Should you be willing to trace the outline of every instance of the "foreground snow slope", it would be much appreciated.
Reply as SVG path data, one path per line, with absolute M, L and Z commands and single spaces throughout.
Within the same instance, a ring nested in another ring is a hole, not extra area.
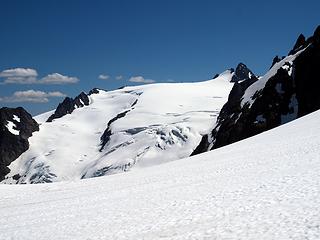
M 230 91 L 233 85 L 230 81 L 233 75 L 230 71 L 226 71 L 214 80 L 194 83 L 179 83 L 153 84 L 126 88 L 108 92 L 101 90 L 97 93 L 89 96 L 89 104 L 51 122 L 44 122 L 53 112 L 40 115 L 35 119 L 41 124 L 39 132 L 35 132 L 29 140 L 31 147 L 9 166 L 11 171 L 4 182 L 9 183 L 40 183 L 87 178 L 105 175 L 127 170 L 134 166 L 144 167 L 182 158 L 189 156 L 200 141 L 203 134 L 208 133 L 212 127 L 223 105 L 227 100 Z M 105 141 L 101 143 L 101 136 L 105 136 Z M 13 180 L 14 176 L 20 176 L 17 181 Z
M 0 239 L 161 239 L 314 239 L 320 239 L 320 136 L 319 111 L 282 126 L 240 142 L 196 156 L 151 167 L 146 171 L 137 168 L 127 173 L 79 181 L 34 185 L 0 185 Z

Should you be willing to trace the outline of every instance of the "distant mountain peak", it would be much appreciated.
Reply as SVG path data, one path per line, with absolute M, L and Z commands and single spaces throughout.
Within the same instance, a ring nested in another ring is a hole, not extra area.
M 77 97 L 73 99 L 74 98 L 67 97 L 64 99 L 62 103 L 60 103 L 54 113 L 48 118 L 47 122 L 52 122 L 54 119 L 63 117 L 64 116 L 73 112 L 75 110 L 74 109 L 82 107 L 89 105 L 90 100 L 87 94 L 83 92 L 81 92 Z
M 320 41 L 320 24 L 316 29 L 313 36 L 315 42 L 316 41 L 318 44 Z
M 302 34 L 300 34 L 296 41 L 296 42 L 293 48 L 289 53 L 289 55 L 290 55 L 294 54 L 303 48 L 306 44 L 306 39 L 304 35 Z
M 234 69 L 234 74 L 231 80 L 231 82 L 236 82 L 248 79 L 255 78 L 257 77 L 254 74 L 244 63 L 240 62 L 237 66 L 235 70 Z

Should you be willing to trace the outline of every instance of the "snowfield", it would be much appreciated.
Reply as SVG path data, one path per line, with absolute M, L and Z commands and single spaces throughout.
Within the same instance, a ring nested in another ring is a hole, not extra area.
M 230 81 L 233 75 L 230 71 L 226 71 L 217 78 L 209 81 L 190 83 L 167 83 L 130 87 L 108 92 L 101 90 L 96 94 L 89 95 L 90 105 L 77 109 L 73 112 L 51 122 L 45 122 L 53 111 L 34 117 L 40 124 L 40 132 L 34 132 L 33 136 L 29 138 L 30 148 L 9 166 L 10 171 L 3 183 L 40 183 L 82 179 L 112 174 L 130 170 L 133 166 L 138 167 L 151 166 L 170 161 L 188 157 L 197 146 L 203 136 L 213 128 L 220 110 L 226 101 L 233 85 Z M 22 177 L 17 181 L 11 178 L 18 173 Z M 106 142 L 102 145 L 101 136 L 105 135 Z
M 148 169 L 134 168 L 129 172 L 109 176 L 76 181 L 31 185 L 0 185 L 0 239 L 186 239 L 320 239 L 320 110 L 299 119 L 259 135 L 219 149 L 189 158 L 150 167 Z

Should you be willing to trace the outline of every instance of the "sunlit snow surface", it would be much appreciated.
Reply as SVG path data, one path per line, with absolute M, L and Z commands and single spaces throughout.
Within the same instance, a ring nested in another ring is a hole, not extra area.
M 31 148 L 9 166 L 11 170 L 4 183 L 16 183 L 11 177 L 18 173 L 21 177 L 18 183 L 34 183 L 51 182 L 94 177 L 126 171 L 133 167 L 145 167 L 183 158 L 189 156 L 199 143 L 203 134 L 208 133 L 215 123 L 220 110 L 225 102 L 233 85 L 230 81 L 232 76 L 231 71 L 226 71 L 217 78 L 209 81 L 194 83 L 166 83 L 124 88 L 119 90 L 107 92 L 100 90 L 98 94 L 90 94 L 90 104 L 50 123 L 44 123 L 52 112 L 40 115 L 34 118 L 41 124 L 39 132 L 35 132 L 29 140 Z M 102 149 L 100 138 L 108 126 L 108 122 L 124 112 L 124 115 L 111 123 L 109 127 L 111 132 L 110 139 Z
M 320 127 L 319 123 L 320 115 L 319 111 L 259 135 L 219 149 L 196 156 L 151 167 L 147 169 L 135 168 L 126 173 L 79 181 L 32 185 L 0 185 L 0 239 L 178 239 L 320 239 Z

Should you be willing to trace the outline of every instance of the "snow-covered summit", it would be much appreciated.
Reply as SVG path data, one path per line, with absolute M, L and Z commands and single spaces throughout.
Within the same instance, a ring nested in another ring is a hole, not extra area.
M 37 183 L 79 179 L 105 175 L 128 170 L 133 167 L 143 167 L 188 157 L 199 143 L 203 134 L 206 134 L 214 126 L 215 120 L 224 104 L 233 85 L 230 81 L 234 74 L 230 71 L 226 71 L 217 78 L 212 80 L 195 83 L 163 83 L 132 87 L 128 87 L 110 92 L 97 90 L 85 96 L 89 98 L 85 103 L 82 96 L 77 105 L 73 105 L 76 99 L 66 99 L 66 105 L 61 104 L 58 111 L 52 112 L 35 117 L 41 124 L 40 131 L 36 133 L 29 139 L 30 148 L 9 166 L 10 172 L 6 178 L 5 183 Z M 46 122 L 46 118 L 53 122 Z M 58 118 L 53 117 L 55 114 Z
M 53 111 L 34 117 L 40 125 L 40 131 L 33 134 L 26 144 L 30 144 L 30 148 L 20 156 L 23 151 L 18 151 L 11 160 L 4 163 L 5 174 L 10 170 L 4 183 L 37 183 L 89 178 L 127 171 L 133 167 L 138 168 L 155 165 L 211 150 L 252 136 L 281 125 L 320 109 L 320 83 L 318 70 L 320 66 L 320 27 L 318 27 L 312 36 L 307 39 L 301 34 L 287 57 L 275 57 L 269 71 L 259 78 L 241 62 L 235 69 L 228 70 L 208 81 L 193 83 L 163 83 L 123 88 L 109 92 L 99 89 L 93 89 L 87 94 L 83 92 L 75 98 L 67 98 Z M 15 127 L 18 123 L 14 118 L 3 126 L 11 136 L 19 136 L 20 132 Z M 4 162 L 0 155 L 0 164 Z M 0 174 L 0 179 L 5 176 Z

